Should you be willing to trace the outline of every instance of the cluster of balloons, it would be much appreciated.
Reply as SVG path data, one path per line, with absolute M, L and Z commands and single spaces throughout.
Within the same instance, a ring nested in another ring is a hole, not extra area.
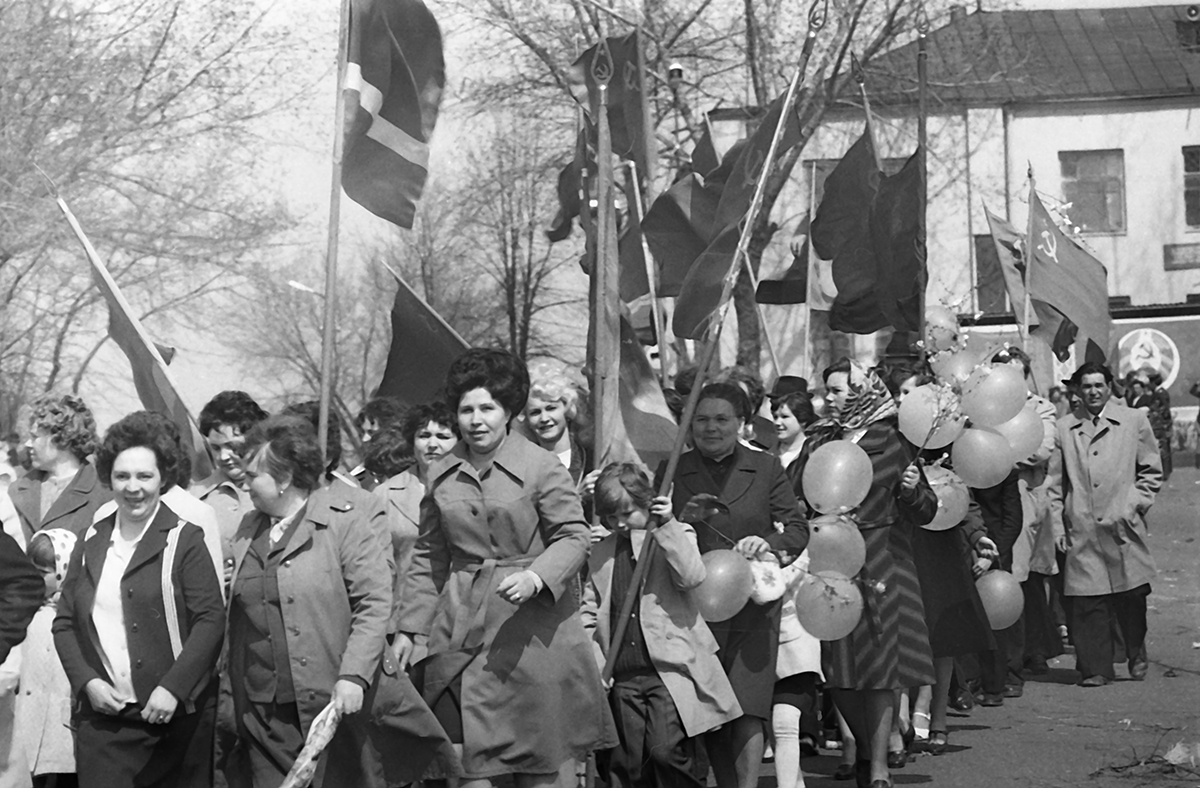
M 983 488 L 995 486 L 1006 478 L 1015 464 L 1033 455 L 1043 441 L 1044 427 L 1041 418 L 1030 402 L 1022 371 L 1006 364 L 993 365 L 964 346 L 954 313 L 939 304 L 927 310 L 925 344 L 937 383 L 919 387 L 908 395 L 899 408 L 899 429 L 913 443 L 924 448 L 942 448 L 952 444 L 951 455 L 955 474 L 970 487 Z
M 754 588 L 754 577 L 748 561 L 738 552 L 728 549 L 708 551 L 701 557 L 706 569 L 706 575 L 702 583 L 691 590 L 691 596 L 703 619 L 713 623 L 730 619 L 745 607 Z
M 857 444 L 847 440 L 833 440 L 819 447 L 812 453 L 803 470 L 801 481 L 806 501 L 817 511 L 823 513 L 845 513 L 861 504 L 869 492 L 873 476 L 873 468 L 869 457 Z

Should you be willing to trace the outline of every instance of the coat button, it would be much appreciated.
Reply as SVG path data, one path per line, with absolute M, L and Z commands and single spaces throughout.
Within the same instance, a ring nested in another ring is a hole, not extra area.
M 298 636 L 300 633 L 299 629 L 296 627 L 292 627 L 291 630 L 292 634 Z
M 299 661 L 301 666 L 306 666 L 307 664 L 307 658 L 302 657 Z
M 135 665 L 136 668 L 140 668 L 142 666 L 143 662 L 141 659 L 137 659 Z
M 292 603 L 294 602 L 294 597 L 290 596 L 287 599 L 287 603 L 291 604 Z
M 131 631 L 133 632 L 137 632 L 138 630 L 138 624 L 134 622 L 131 626 Z
M 478 509 L 476 506 L 472 505 L 470 508 L 470 513 L 474 516 L 478 515 Z
M 309 699 L 311 700 L 315 699 L 315 692 L 310 691 L 309 694 Z
M 130 589 L 127 589 L 127 597 L 132 597 L 133 595 L 133 591 L 130 587 Z
M 284 561 L 283 565 L 290 568 L 291 564 L 291 563 L 290 559 Z

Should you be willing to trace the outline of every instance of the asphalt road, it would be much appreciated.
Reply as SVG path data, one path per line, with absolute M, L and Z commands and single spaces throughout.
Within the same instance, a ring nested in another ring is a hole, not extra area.
M 1088 786 L 1092 788 L 1138 788 L 1142 786 L 1200 786 L 1200 470 L 1179 465 L 1149 515 L 1150 542 L 1159 570 L 1149 601 L 1149 674 L 1144 682 L 1128 681 L 1124 665 L 1117 666 L 1117 683 L 1093 690 L 1079 687 L 1072 654 L 1052 661 L 1050 675 L 1029 680 L 1022 699 L 1008 699 L 1002 708 L 975 708 L 969 715 L 949 718 L 949 750 L 940 758 L 918 753 L 905 768 L 892 772 L 895 786 L 933 784 L 955 788 L 1006 786 L 1045 788 Z M 838 762 L 836 751 L 803 761 L 807 787 L 853 786 L 853 782 L 836 782 L 830 777 Z M 1165 755 L 1179 741 L 1193 746 L 1198 757 L 1194 767 L 1176 768 L 1166 764 Z M 760 788 L 775 788 L 774 777 L 764 777 Z

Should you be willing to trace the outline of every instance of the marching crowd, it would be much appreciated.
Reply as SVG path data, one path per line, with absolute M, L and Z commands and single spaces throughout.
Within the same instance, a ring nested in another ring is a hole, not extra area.
M 1121 661 L 1134 681 L 1146 678 L 1146 604 L 1154 571 L 1144 519 L 1163 480 L 1160 442 L 1133 385 L 1125 405 L 1106 366 L 1085 363 L 1058 397 L 1070 407 L 1028 394 L 1044 424 L 1042 444 L 994 488 L 971 490 L 970 509 L 956 528 L 927 530 L 940 505 L 925 470 L 951 462 L 943 451 L 917 450 L 897 429 L 898 404 L 930 375 L 923 365 L 869 368 L 845 358 L 824 370 L 820 400 L 802 378 L 781 377 L 770 391 L 747 369 L 727 368 L 702 384 L 669 496 L 656 496 L 660 476 L 628 462 L 593 468 L 584 395 L 564 370 L 526 364 L 504 351 L 475 349 L 453 361 L 439 401 L 406 408 L 386 399 L 369 402 L 358 418 L 362 465 L 342 471 L 342 430 L 332 418 L 323 455 L 314 402 L 269 415 L 243 391 L 223 391 L 205 405 L 198 421 L 216 469 L 197 483 L 177 425 L 154 412 L 132 412 L 98 435 L 92 413 L 77 396 L 46 396 L 34 402 L 0 502 L 0 674 L 0 786 L 279 786 L 298 768 L 318 786 L 482 785 L 509 778 L 520 788 L 577 785 L 594 757 L 595 779 L 607 786 L 705 786 L 710 770 L 720 788 L 756 788 L 764 757 L 772 757 L 780 788 L 803 787 L 802 757 L 836 744 L 843 756 L 834 778 L 884 788 L 916 747 L 946 753 L 948 709 L 995 706 L 1022 695 L 1024 678 L 1071 648 L 1085 688 L 1110 684 Z M 832 440 L 854 441 L 872 461 L 871 490 L 851 515 L 865 543 L 862 617 L 847 637 L 820 643 L 799 622 L 796 591 L 805 584 L 811 509 L 800 478 L 813 451 Z M 705 553 L 727 548 L 782 568 L 780 589 L 755 588 L 749 603 L 721 621 L 705 621 L 691 592 L 706 580 Z M 1022 583 L 1023 615 L 1011 628 L 993 631 L 974 579 L 992 567 L 1006 569 Z M 696 376 L 681 372 L 667 398 L 679 414 Z M 1029 372 L 1029 358 L 1010 347 L 990 359 Z

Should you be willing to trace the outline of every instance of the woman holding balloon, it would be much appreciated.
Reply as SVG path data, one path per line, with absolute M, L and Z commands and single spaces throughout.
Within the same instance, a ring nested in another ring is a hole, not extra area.
M 937 498 L 914 462 L 913 454 L 896 429 L 897 404 L 876 372 L 844 358 L 823 372 L 830 415 L 810 426 L 803 462 L 834 441 L 854 442 L 868 457 L 871 471 L 852 488 L 845 481 L 851 475 L 821 456 L 803 470 L 803 491 L 810 506 L 828 512 L 855 506 L 854 517 L 866 544 L 866 562 L 858 577 L 865 590 L 863 616 L 849 636 L 823 644 L 823 667 L 827 685 L 833 689 L 835 701 L 855 736 L 859 753 L 868 755 L 855 763 L 857 784 L 866 788 L 890 788 L 887 758 L 895 690 L 932 684 L 935 678 L 919 585 L 908 539 L 913 526 L 929 522 L 937 512 Z M 833 459 L 834 446 L 822 453 Z M 829 495 L 830 486 L 845 494 Z M 854 453 L 839 443 L 836 450 Z
M 746 394 L 736 384 L 716 383 L 703 387 L 691 425 L 693 449 L 681 455 L 672 493 L 672 504 L 678 518 L 696 495 L 716 498 L 696 527 L 701 553 L 732 548 L 750 560 L 773 552 L 786 562 L 801 554 L 808 541 L 808 530 L 783 467 L 775 456 L 739 445 L 738 438 L 751 410 Z M 708 622 L 719 647 L 718 655 L 745 715 L 706 737 L 706 744 L 719 788 L 756 788 L 764 749 L 764 723 L 771 719 L 781 601 L 760 605 L 750 602 L 728 619 Z M 704 613 L 704 599 L 696 598 Z

